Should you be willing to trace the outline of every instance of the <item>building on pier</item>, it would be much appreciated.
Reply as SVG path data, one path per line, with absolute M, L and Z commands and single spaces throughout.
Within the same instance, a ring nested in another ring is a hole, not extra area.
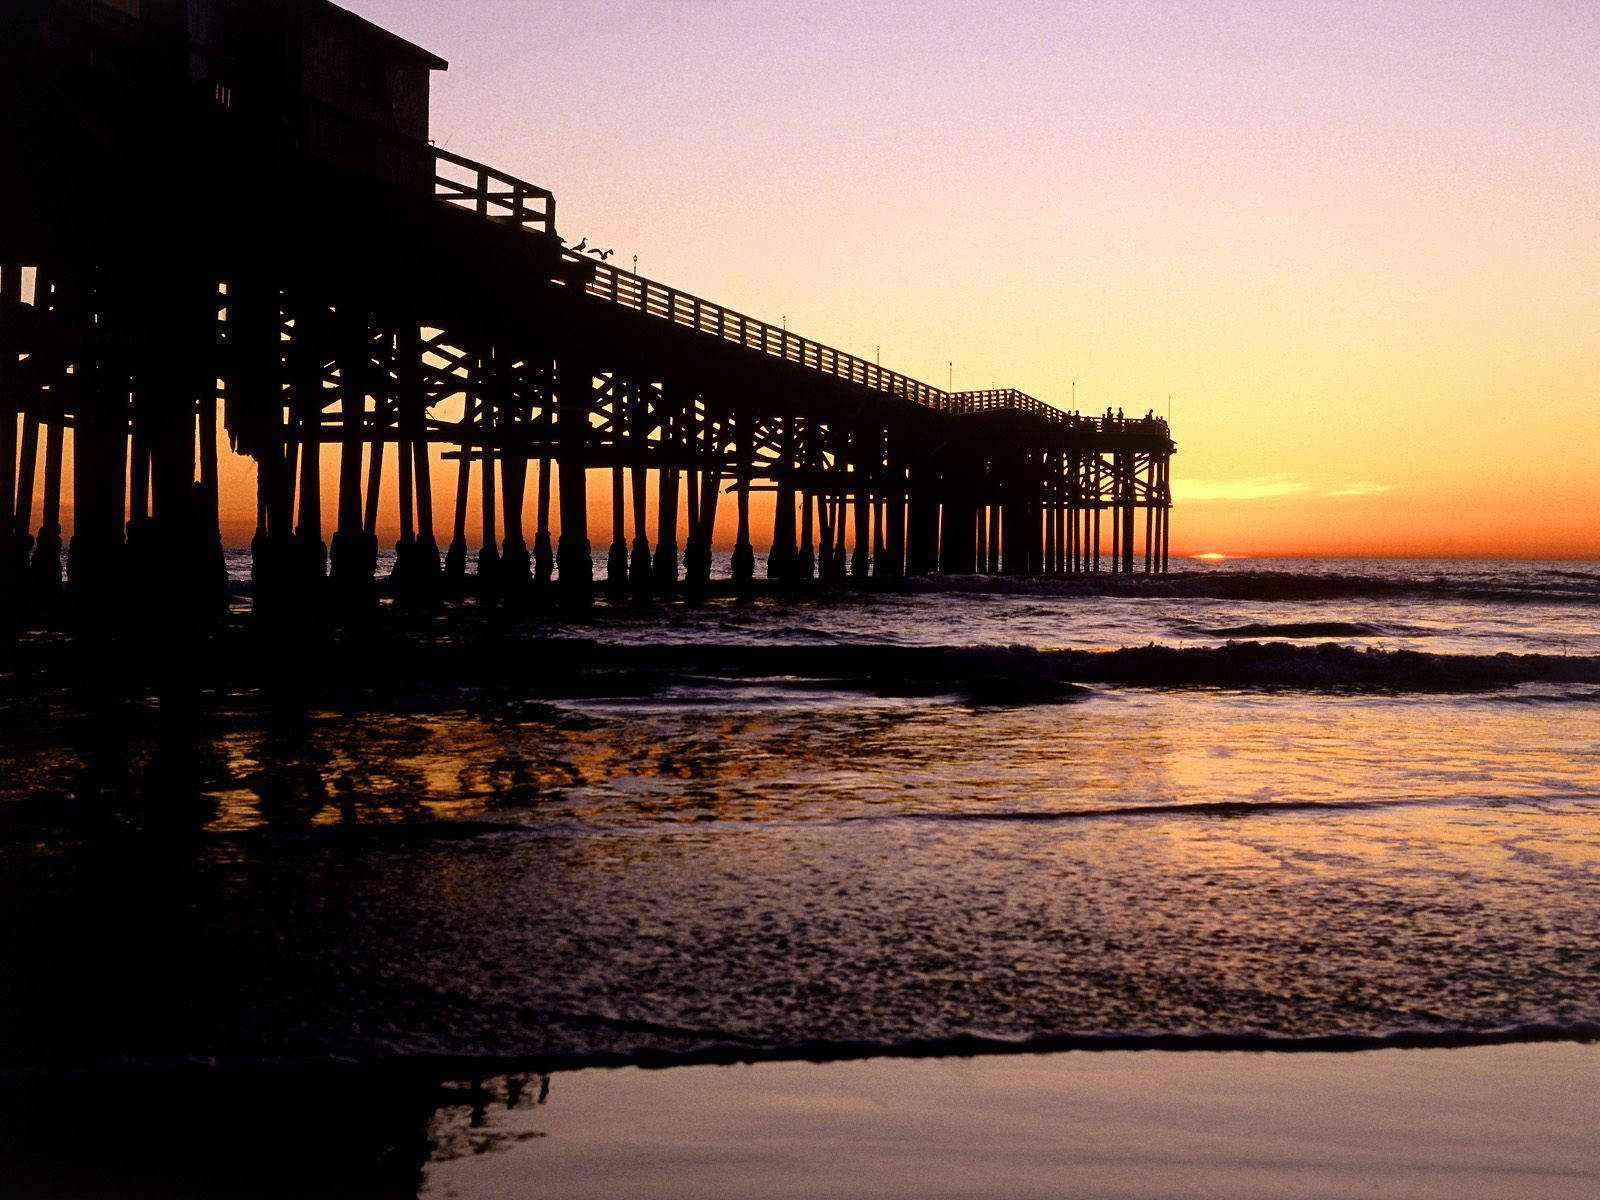
M 1070 415 L 1016 391 L 948 392 L 564 247 L 550 191 L 427 143 L 428 84 L 441 59 L 323 0 L 24 0 L 0 22 L 0 152 L 14 167 L 0 221 L 0 465 L 6 602 L 55 594 L 61 513 L 72 511 L 68 588 L 87 611 L 102 597 L 161 593 L 166 614 L 204 609 L 218 594 L 218 454 L 247 454 L 257 465 L 257 605 L 291 609 L 327 592 L 355 602 L 372 594 L 379 525 L 399 524 L 395 587 L 423 597 L 471 587 L 507 595 L 553 579 L 577 597 L 591 586 L 591 539 L 608 548 L 607 584 L 638 590 L 707 582 L 713 541 L 733 544 L 735 578 L 753 575 L 758 540 L 775 578 L 894 578 L 908 573 L 1158 571 L 1166 569 L 1171 435 L 1161 420 Z M 771 492 L 771 533 L 753 528 L 751 493 Z M 453 475 L 450 512 L 434 511 L 435 475 Z M 609 498 L 605 529 L 589 529 L 590 496 Z M 338 501 L 324 529 L 322 496 Z

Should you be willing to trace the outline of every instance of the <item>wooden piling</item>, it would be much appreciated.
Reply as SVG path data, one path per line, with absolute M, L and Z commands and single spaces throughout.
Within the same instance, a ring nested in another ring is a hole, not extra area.
M 658 473 L 657 539 L 653 567 L 654 581 L 659 588 L 670 590 L 677 585 L 679 545 L 677 536 L 680 478 L 680 470 L 677 460 L 682 451 L 680 443 L 685 417 L 681 407 L 685 398 L 679 389 L 663 380 L 660 391 L 661 413 L 658 445 L 661 456 L 661 464 Z
M 126 444 L 131 412 L 131 385 L 125 362 L 111 338 L 124 327 L 119 316 L 124 311 L 100 275 L 83 311 L 93 324 L 80 332 L 85 341 L 81 387 L 73 437 L 73 530 L 68 553 L 68 600 L 77 618 L 99 624 L 121 604 L 120 565 L 125 519 Z
M 792 581 L 796 576 L 798 548 L 796 544 L 795 517 L 796 489 L 794 483 L 797 448 L 797 419 L 792 413 L 779 416 L 778 455 L 776 466 L 776 489 L 772 537 L 767 564 L 767 577 Z
M 527 396 L 518 390 L 510 354 L 500 348 L 495 355 L 494 385 L 497 405 L 496 438 L 501 447 L 501 512 L 503 530 L 500 560 L 501 586 L 512 598 L 521 596 L 532 581 L 532 564 L 524 533 L 524 508 L 528 456 L 525 446 Z
M 630 380 L 627 391 L 629 452 L 631 460 L 633 535 L 630 582 L 635 591 L 643 593 L 650 590 L 653 577 L 653 562 L 647 526 L 651 419 L 648 390 L 636 380 Z
M 591 600 L 592 576 L 591 548 L 588 533 L 587 484 L 589 413 L 595 373 L 590 363 L 574 356 L 561 362 L 558 377 L 556 437 L 559 445 L 558 476 L 561 529 L 556 554 L 558 578 L 565 603 L 584 605 Z
M 734 583 L 747 586 L 754 578 L 754 553 L 750 538 L 749 499 L 754 453 L 754 418 L 746 407 L 735 411 L 736 489 L 737 511 L 736 541 L 733 553 L 731 572 Z
M 19 355 L 21 344 L 13 314 L 19 312 L 22 301 L 22 263 L 15 261 L 0 262 L 0 496 L 6 501 L 0 514 L 0 550 L 4 553 L 5 570 L 9 571 L 12 558 L 13 523 L 10 500 L 14 496 L 17 484 L 17 416 L 20 387 Z M 0 577 L 0 595 L 11 594 L 15 583 Z

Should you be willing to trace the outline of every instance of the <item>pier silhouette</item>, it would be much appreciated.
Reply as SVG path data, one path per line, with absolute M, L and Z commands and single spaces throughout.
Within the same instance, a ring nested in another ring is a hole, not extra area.
M 9 166 L 0 224 L 0 498 L 0 593 L 12 612 L 60 596 L 63 511 L 71 511 L 66 597 L 79 616 L 133 605 L 174 626 L 219 610 L 227 592 L 219 527 L 218 454 L 252 458 L 258 487 L 252 589 L 257 610 L 292 612 L 331 597 L 358 604 L 375 594 L 380 519 L 399 518 L 391 584 L 397 596 L 424 602 L 462 592 L 513 598 L 548 584 L 581 603 L 599 583 L 620 594 L 707 586 L 714 540 L 733 524 L 733 583 L 751 584 L 761 543 L 772 579 L 837 583 L 928 574 L 1164 572 L 1168 558 L 1170 430 L 1160 418 L 1070 414 L 1016 390 L 946 391 L 635 273 L 560 238 L 551 191 L 428 142 L 428 86 L 442 59 L 324 0 L 19 0 L 0 19 L 0 152 Z M 435 511 L 433 474 L 442 460 L 455 475 L 453 511 Z M 754 528 L 751 494 L 772 492 L 771 528 Z M 323 527 L 324 488 L 338 498 L 331 528 Z M 609 549 L 598 581 L 592 552 Z

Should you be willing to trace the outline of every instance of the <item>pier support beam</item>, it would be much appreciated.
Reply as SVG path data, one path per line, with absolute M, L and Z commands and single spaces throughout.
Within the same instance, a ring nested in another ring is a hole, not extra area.
M 420 322 L 412 317 L 400 328 L 397 345 L 397 359 L 400 369 L 400 418 L 405 437 L 401 451 L 402 456 L 409 454 L 415 518 L 412 541 L 407 549 L 402 535 L 402 547 L 397 547 L 396 568 L 402 590 L 411 600 L 433 604 L 438 598 L 441 580 L 439 550 L 435 539 L 430 454 L 425 428 L 425 401 L 421 375 L 423 368 Z
M 467 358 L 467 385 L 463 393 L 461 426 L 464 432 L 460 445 L 454 501 L 451 539 L 445 554 L 443 572 L 445 592 L 453 598 L 460 598 L 466 592 L 466 566 L 467 560 L 466 525 L 469 506 L 473 460 L 481 454 L 480 448 L 469 432 L 481 421 L 478 368 L 469 351 Z
M 611 470 L 611 498 L 612 540 L 608 550 L 606 574 L 607 591 L 616 596 L 625 593 L 628 585 L 629 564 L 626 534 L 625 469 L 618 460 Z M 613 405 L 620 404 L 620 400 L 614 398 Z
M 947 476 L 940 527 L 939 572 L 949 574 L 971 574 L 978 568 L 977 549 L 977 530 L 982 511 L 975 494 L 975 483 L 969 472 L 961 471 Z
M 240 400 L 240 418 L 248 423 L 250 413 L 263 413 L 275 428 L 270 444 L 257 457 L 258 471 L 271 476 L 264 545 L 255 553 L 257 572 L 281 576 L 269 584 L 280 591 L 283 605 L 298 607 L 321 599 L 328 569 L 328 547 L 323 534 L 321 469 L 324 398 L 324 364 L 331 359 L 328 314 L 323 305 L 307 303 L 294 313 L 294 328 L 288 350 L 290 434 L 280 448 L 277 430 L 282 424 L 282 398 L 271 395 L 278 376 L 278 347 L 283 320 L 278 301 L 264 278 L 256 277 L 229 285 L 229 336 L 245 340 L 249 348 L 237 374 L 229 380 L 229 398 Z M 297 455 L 299 479 L 297 513 L 295 509 L 295 475 Z
M 939 503 L 928 477 L 931 472 L 924 467 L 912 467 L 908 474 L 907 529 L 907 573 L 916 577 L 937 571 L 939 567 Z
M 105 619 L 120 603 L 120 565 L 123 544 L 128 420 L 130 415 L 130 386 L 126 368 L 112 349 L 111 335 L 118 326 L 118 306 L 102 285 L 88 300 L 95 322 L 94 332 L 81 331 L 86 343 L 73 439 L 73 531 L 68 551 L 68 600 L 76 617 L 93 622 Z
M 1122 535 L 1122 570 L 1130 575 L 1134 570 L 1135 554 L 1135 539 L 1134 524 L 1136 508 L 1136 492 L 1134 459 L 1132 453 L 1123 453 L 1120 472 L 1123 487 L 1122 498 L 1123 505 L 1120 523 Z
M 880 449 L 876 443 L 876 431 L 859 427 L 850 434 L 855 459 L 850 472 L 854 526 L 850 571 L 851 579 L 857 583 L 866 583 L 871 570 L 871 518 L 874 487 L 876 480 Z
M 22 266 L 17 261 L 0 262 L 0 637 L 8 637 L 21 614 L 30 540 L 26 526 L 32 511 L 22 512 L 20 500 L 14 505 L 13 498 L 17 493 L 17 414 L 29 407 L 23 400 L 19 357 L 23 349 L 18 318 L 22 304 Z M 24 423 L 31 427 L 32 421 L 25 416 Z
M 574 356 L 561 362 L 558 378 L 558 414 L 556 432 L 559 444 L 560 533 L 556 556 L 559 585 L 564 603 L 586 606 L 592 598 L 592 566 L 587 507 L 587 466 L 590 416 L 595 374 L 591 364 Z
M 747 408 L 736 411 L 735 439 L 736 463 L 737 530 L 731 572 L 734 582 L 741 586 L 749 585 L 754 579 L 754 553 L 750 538 L 749 507 L 749 495 L 754 456 L 754 418 Z
M 907 550 L 907 524 L 906 473 L 902 466 L 892 465 L 891 485 L 885 492 L 885 551 L 883 563 L 883 574 L 888 578 L 903 578 L 906 572 Z
M 689 540 L 685 556 L 686 584 L 692 592 L 702 591 L 709 585 L 713 539 L 717 509 L 723 475 L 723 464 L 726 445 L 723 430 L 726 418 L 707 399 L 703 404 L 703 418 L 695 422 L 690 438 L 701 466 L 698 470 L 698 499 L 693 503 Z
M 772 541 L 767 564 L 767 577 L 792 581 L 796 578 L 798 549 L 796 544 L 795 515 L 796 491 L 793 480 L 797 451 L 796 418 L 791 413 L 780 417 L 779 450 Z
M 674 589 L 678 582 L 679 545 L 677 536 L 680 481 L 680 468 L 677 461 L 682 452 L 682 436 L 685 420 L 682 409 L 683 395 L 672 385 L 664 381 L 661 386 L 661 414 L 659 443 L 662 459 L 658 473 L 657 540 L 653 572 L 656 585 L 665 590 Z
M 473 386 L 479 397 L 479 439 L 482 445 L 482 468 L 480 482 L 481 520 L 482 531 L 475 583 L 479 601 L 493 601 L 499 598 L 501 580 L 498 532 L 497 482 L 495 464 L 497 456 L 495 449 L 500 405 L 491 352 L 486 349 L 475 361 Z
M 375 600 L 374 577 L 376 562 L 376 539 L 366 534 L 362 488 L 362 464 L 367 425 L 365 412 L 371 373 L 371 350 L 368 325 L 365 316 L 341 310 L 338 323 L 338 350 L 341 428 L 336 527 L 330 548 L 330 583 L 341 604 L 364 606 Z
M 627 386 L 628 440 L 631 459 L 633 536 L 630 582 L 634 590 L 642 594 L 650 590 L 653 573 L 651 549 L 647 531 L 649 454 L 651 422 L 650 405 L 651 389 L 631 379 Z
M 535 584 L 542 589 L 550 584 L 554 569 L 554 557 L 551 529 L 552 487 L 552 458 L 547 454 L 541 454 L 539 461 L 536 525 L 533 554 Z M 541 397 L 542 409 L 538 422 L 541 427 L 539 441 L 546 446 L 554 443 L 554 395 L 546 385 Z
M 501 462 L 502 536 L 500 566 L 502 592 L 509 599 L 525 599 L 532 582 L 532 564 L 524 532 L 524 505 L 528 458 L 523 439 L 527 426 L 527 396 L 517 392 L 509 354 L 502 348 L 495 351 L 493 383 L 497 409 L 496 434 L 502 449 Z
M 797 579 L 811 580 L 816 573 L 817 555 L 815 543 L 816 529 L 816 514 L 822 502 L 815 489 L 814 478 L 821 468 L 820 452 L 815 443 L 817 434 L 815 422 L 795 416 L 794 420 L 797 428 L 797 464 L 807 482 L 799 489 L 800 519 L 795 565 L 795 575 Z
M 47 610 L 53 609 L 60 599 L 62 585 L 61 554 L 63 546 L 60 513 L 64 443 L 64 428 L 59 412 L 53 412 L 47 426 L 40 523 L 32 560 L 30 589 L 35 604 Z

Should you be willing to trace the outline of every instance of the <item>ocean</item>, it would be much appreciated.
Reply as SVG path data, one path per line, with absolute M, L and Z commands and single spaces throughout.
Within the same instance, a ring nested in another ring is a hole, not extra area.
M 1596 1039 L 1600 1026 L 1600 563 L 1237 559 L 1184 565 L 1166 577 L 936 579 L 888 589 L 596 606 L 588 615 L 381 612 L 348 628 L 264 647 L 236 630 L 218 640 L 180 719 L 139 686 L 101 686 L 79 658 L 68 683 L 37 668 L 64 644 L 51 634 L 30 636 L 0 683 L 0 907 L 0 1071 L 9 1079 L 192 1065 L 260 1070 L 419 1065 L 447 1079 L 610 1066 L 1118 1048 L 1294 1050 Z

